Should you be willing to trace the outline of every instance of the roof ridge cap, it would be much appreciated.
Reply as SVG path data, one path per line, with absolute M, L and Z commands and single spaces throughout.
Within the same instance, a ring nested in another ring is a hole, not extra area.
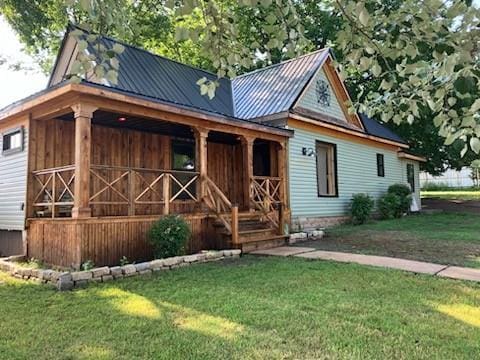
M 278 63 L 269 65 L 265 67 L 260 68 L 243 74 L 236 77 L 231 80 L 234 80 L 251 75 L 262 71 L 267 70 L 298 60 L 303 58 L 309 56 L 322 52 L 326 51 L 330 51 L 330 47 L 325 47 L 299 56 L 294 58 L 288 59 Z

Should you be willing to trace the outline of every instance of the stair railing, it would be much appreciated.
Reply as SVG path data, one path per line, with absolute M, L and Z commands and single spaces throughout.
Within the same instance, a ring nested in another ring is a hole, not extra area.
M 265 219 L 270 222 L 272 226 L 279 229 L 279 234 L 283 235 L 284 219 L 283 202 L 282 204 L 281 193 L 282 179 L 278 177 L 272 177 L 254 176 L 251 180 L 251 186 L 250 188 L 251 192 L 250 196 L 251 202 L 255 207 L 255 208 L 263 213 Z
M 238 209 L 238 205 L 232 205 L 231 201 L 226 196 L 210 177 L 204 176 L 202 180 L 203 194 L 203 201 L 222 223 L 227 231 L 232 237 L 232 244 L 238 244 L 239 240 Z

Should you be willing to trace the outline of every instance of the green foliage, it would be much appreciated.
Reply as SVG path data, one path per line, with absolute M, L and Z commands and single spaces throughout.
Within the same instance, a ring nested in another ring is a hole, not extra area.
M 440 0 L 417 1 L 413 0 L 380 2 L 375 0 L 361 1 L 334 1 L 336 12 L 346 20 L 337 37 L 337 44 L 346 56 L 341 67 L 344 74 L 354 74 L 373 81 L 360 89 L 358 95 L 364 98 L 358 109 L 372 116 L 376 114 L 384 121 L 413 124 L 423 117 L 426 110 L 431 111 L 434 126 L 448 146 L 458 140 L 462 143 L 461 153 L 462 157 L 469 151 L 480 153 L 480 120 L 478 111 L 480 107 L 480 69 L 478 39 L 480 35 L 480 9 L 470 1 L 458 0 L 447 2 Z
M 60 44 L 59 34 L 69 20 L 95 33 L 111 36 L 187 63 L 207 68 L 217 74 L 218 78 L 231 77 L 246 70 L 291 58 L 304 52 L 333 43 L 341 71 L 349 81 L 357 109 L 371 116 L 376 115 L 385 122 L 413 124 L 418 133 L 414 140 L 414 150 L 435 160 L 425 169 L 433 174 L 441 169 L 445 161 L 450 167 L 467 163 L 472 155 L 480 153 L 480 69 L 478 40 L 480 36 L 480 8 L 471 1 L 415 0 L 318 1 L 306 0 L 251 1 L 203 0 L 198 1 L 112 0 L 22 0 L 0 0 L 0 10 L 30 52 L 36 55 L 46 68 Z M 117 78 L 118 54 L 122 51 L 101 47 L 95 35 L 77 34 L 81 52 L 72 74 L 74 79 L 93 73 L 114 83 Z M 220 82 L 199 78 L 199 92 L 212 98 Z M 97 46 L 100 50 L 94 60 L 84 51 L 86 45 Z
M 93 260 L 89 259 L 81 265 L 81 270 L 86 271 L 93 269 L 95 266 L 95 262 L 94 264 Z
M 122 257 L 119 262 L 120 266 L 124 266 L 125 265 L 130 264 L 130 262 L 126 256 L 122 256 Z
M 156 222 L 149 231 L 149 240 L 154 248 L 154 254 L 156 258 L 164 258 L 182 255 L 185 253 L 186 244 L 191 234 L 190 228 L 183 218 L 177 215 L 168 215 Z
M 398 217 L 402 216 L 404 214 L 409 212 L 412 201 L 411 190 L 409 186 L 405 184 L 397 183 L 399 184 L 394 184 L 389 187 L 388 189 L 388 193 L 392 193 L 398 196 L 400 199 L 401 204 L 398 210 Z
M 399 213 L 398 209 L 401 207 L 401 200 L 399 196 L 395 194 L 391 193 L 386 193 L 379 198 L 377 202 L 378 209 L 381 219 L 392 219 L 398 217 Z
M 427 182 L 422 186 L 421 191 L 452 191 L 452 187 L 450 187 L 448 183 L 444 182 L 437 182 L 435 183 L 431 182 Z
M 350 208 L 350 212 L 353 224 L 364 224 L 370 219 L 371 215 L 374 205 L 374 200 L 367 194 L 358 193 L 360 194 L 354 194 L 351 201 Z

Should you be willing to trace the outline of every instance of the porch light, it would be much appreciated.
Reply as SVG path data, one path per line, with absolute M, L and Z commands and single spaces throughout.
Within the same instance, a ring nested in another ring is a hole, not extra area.
M 128 119 L 125 117 L 119 117 L 118 120 L 120 122 L 124 122 Z

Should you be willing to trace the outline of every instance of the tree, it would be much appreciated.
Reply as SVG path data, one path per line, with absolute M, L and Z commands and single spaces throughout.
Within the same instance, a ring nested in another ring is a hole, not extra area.
M 169 48 L 174 56 L 182 56 L 177 47 L 189 55 L 193 53 L 198 56 L 200 61 L 213 69 L 219 77 L 232 77 L 246 69 L 292 57 L 333 38 L 341 53 L 339 66 L 343 75 L 353 79 L 357 103 L 352 105 L 371 116 L 376 115 L 386 122 L 417 124 L 423 120 L 424 106 L 428 107 L 432 115 L 430 120 L 447 145 L 462 144 L 460 152 L 463 158 L 470 151 L 480 154 L 480 10 L 469 0 L 386 0 L 367 0 L 361 1 L 343 0 L 303 1 L 281 0 L 166 0 L 162 2 L 151 0 L 67 0 L 64 5 L 59 5 L 61 0 L 0 0 L 1 11 L 12 9 L 22 10 L 28 19 L 22 21 L 19 10 L 6 15 L 25 43 L 40 44 L 44 48 L 51 46 L 38 35 L 29 40 L 26 35 L 29 31 L 35 34 L 30 17 L 50 30 L 47 35 L 58 32 L 58 24 L 68 19 L 93 32 L 110 35 L 162 51 L 164 44 L 174 44 Z M 98 46 L 99 50 L 97 60 L 84 53 L 75 67 L 75 80 L 92 69 L 114 81 L 118 64 L 116 58 L 121 49 L 106 49 L 98 45 L 98 36 L 79 31 L 75 33 L 83 51 L 89 46 Z M 198 82 L 201 92 L 213 97 L 219 82 L 203 79 Z M 158 20 L 166 20 L 168 30 L 162 39 L 163 31 L 152 26 Z M 330 18 L 325 31 L 318 31 L 316 20 Z M 33 5 L 33 17 L 25 10 L 28 4 Z M 49 23 L 50 19 L 56 20 L 55 25 Z

